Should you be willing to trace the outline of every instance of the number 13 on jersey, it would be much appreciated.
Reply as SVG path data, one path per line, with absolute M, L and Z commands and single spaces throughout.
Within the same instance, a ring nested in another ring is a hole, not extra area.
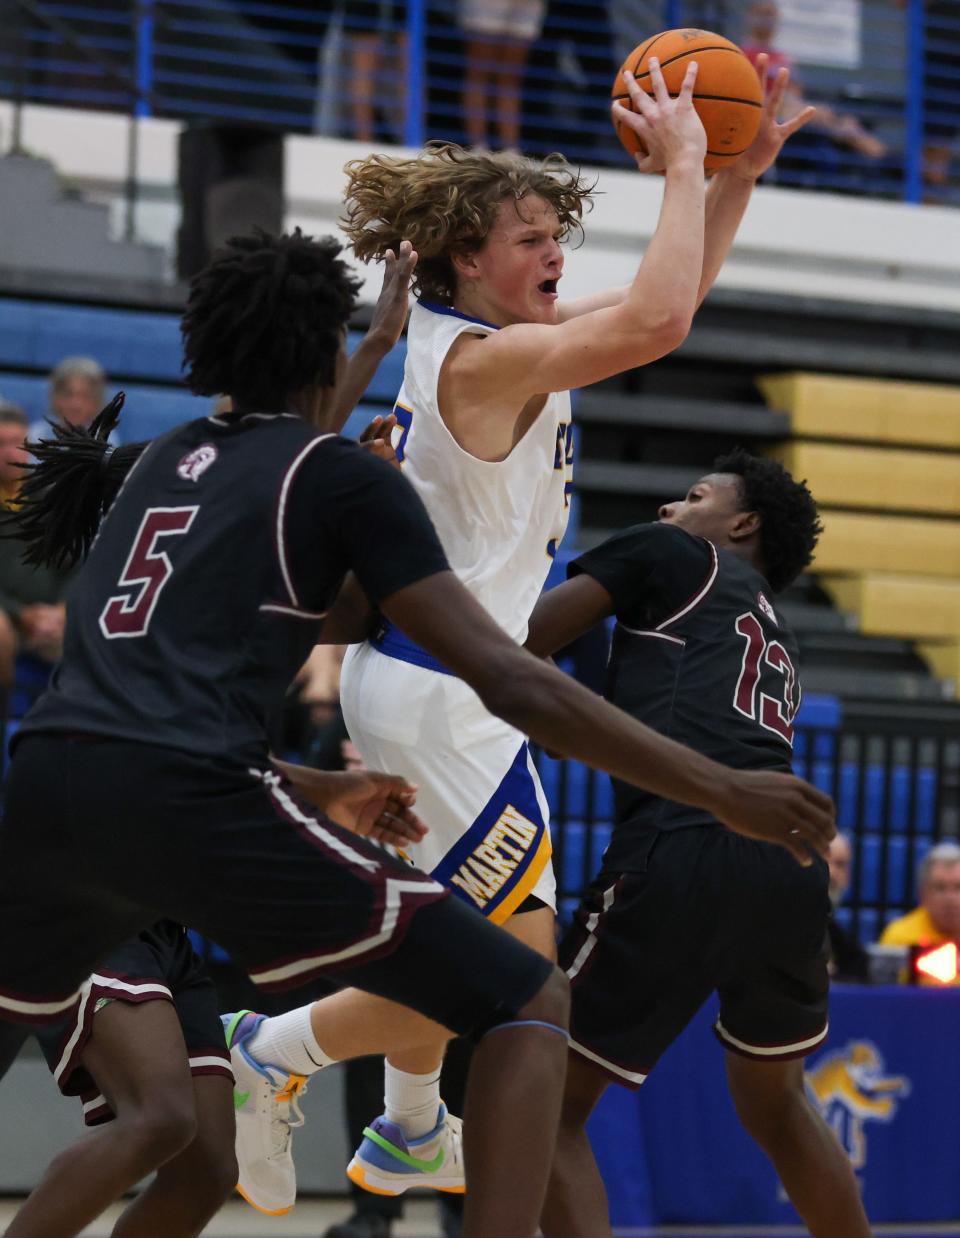
M 746 641 L 741 668 L 734 695 L 734 708 L 741 714 L 757 722 L 766 729 L 778 735 L 793 747 L 793 724 L 799 705 L 799 699 L 795 700 L 796 678 L 795 669 L 787 651 L 778 640 L 767 641 L 760 621 L 751 611 L 738 616 L 735 625 L 736 632 Z M 782 675 L 779 699 L 759 690 L 764 667 Z

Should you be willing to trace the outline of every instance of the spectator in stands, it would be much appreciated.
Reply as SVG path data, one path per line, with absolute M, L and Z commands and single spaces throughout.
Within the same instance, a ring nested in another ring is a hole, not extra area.
M 960 843 L 951 840 L 941 842 L 932 847 L 921 863 L 919 877 L 920 907 L 886 925 L 880 940 L 880 945 L 935 946 L 949 941 L 960 942 Z
M 924 0 L 926 39 L 923 58 L 924 122 L 923 178 L 926 185 L 935 190 L 945 188 L 950 182 L 951 168 L 957 136 L 959 107 L 952 93 L 957 90 L 960 61 L 960 11 L 955 0 Z M 900 9 L 906 9 L 908 0 L 894 0 Z
M 748 7 L 745 17 L 746 26 L 743 51 L 754 64 L 761 53 L 768 55 L 768 74 L 775 77 L 781 67 L 788 67 L 791 76 L 784 99 L 781 119 L 788 119 L 798 114 L 810 102 L 804 96 L 802 85 L 790 57 L 775 47 L 775 39 L 779 18 L 779 7 L 773 0 L 757 0 Z M 846 146 L 871 159 L 883 158 L 887 150 L 885 144 L 869 131 L 852 115 L 840 113 L 824 105 L 816 104 L 816 115 L 808 128 L 808 132 L 819 130 L 841 145 Z
M 392 137 L 401 136 L 404 126 L 407 52 L 406 23 L 406 4 L 379 0 L 352 0 L 344 8 L 344 31 L 349 42 L 349 73 L 346 92 L 350 107 L 352 135 L 359 142 L 374 143 L 377 135 L 377 108 L 394 121 Z
M 106 402 L 106 375 L 101 365 L 93 357 L 71 356 L 60 361 L 50 375 L 50 405 L 49 420 L 55 423 L 86 426 L 94 419 Z M 53 436 L 47 419 L 38 419 L 29 426 L 28 441 L 33 442 Z M 111 439 L 116 443 L 116 432 Z
M 62 647 L 65 613 L 63 597 L 69 574 L 50 569 L 27 567 L 21 561 L 22 543 L 15 538 L 0 538 L 0 690 L 9 691 L 13 682 L 15 660 L 19 652 L 30 653 L 43 663 L 52 663 L 59 658 Z M 6 510 L 15 505 L 23 478 L 22 466 L 30 459 L 26 446 L 29 420 L 25 412 L 16 405 L 0 400 L 0 501 Z
M 521 95 L 523 75 L 531 44 L 539 37 L 545 16 L 545 0 L 460 0 L 460 24 L 467 37 L 463 105 L 468 143 L 477 149 L 488 145 L 488 122 L 495 120 L 497 146 L 502 149 L 519 149 L 521 133 Z
M 829 874 L 829 895 L 833 914 L 828 923 L 830 954 L 829 971 L 832 980 L 864 982 L 868 976 L 868 957 L 866 951 L 850 930 L 844 928 L 836 918 L 836 914 L 850 886 L 853 854 L 850 837 L 842 832 L 832 841 L 828 858 Z

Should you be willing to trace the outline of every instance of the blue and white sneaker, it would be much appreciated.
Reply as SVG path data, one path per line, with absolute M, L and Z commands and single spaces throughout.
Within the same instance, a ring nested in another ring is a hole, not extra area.
M 307 1078 L 257 1061 L 245 1046 L 266 1016 L 241 1011 L 221 1016 L 235 1079 L 234 1100 L 236 1115 L 236 1151 L 239 1167 L 238 1191 L 251 1206 L 268 1215 L 283 1215 L 292 1209 L 296 1200 L 296 1174 L 291 1149 L 293 1128 L 303 1125 L 304 1118 L 297 1101 L 307 1087 Z
M 462 1146 L 462 1120 L 449 1114 L 441 1103 L 436 1127 L 426 1135 L 409 1141 L 399 1126 L 380 1115 L 364 1132 L 364 1138 L 347 1169 L 347 1175 L 354 1184 L 375 1194 L 396 1196 L 413 1187 L 428 1188 L 455 1193 L 464 1193 L 466 1188 Z

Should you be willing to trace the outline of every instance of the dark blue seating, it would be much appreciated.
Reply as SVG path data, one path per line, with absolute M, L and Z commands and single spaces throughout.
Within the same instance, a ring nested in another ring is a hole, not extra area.
M 163 313 L 14 298 L 0 298 L 0 365 L 47 372 L 67 355 L 94 356 L 112 377 L 180 381 L 182 353 L 178 314 Z
M 878 941 L 883 926 L 881 922 L 879 908 L 866 906 L 860 908 L 858 920 L 858 936 L 863 945 Z M 894 917 L 892 915 L 885 918 L 888 920 Z
M 45 416 L 49 410 L 48 379 L 50 370 L 67 355 L 84 355 L 96 358 L 108 372 L 113 390 L 124 389 L 128 397 L 121 424 L 124 442 L 140 441 L 166 432 L 181 422 L 209 413 L 212 401 L 192 395 L 183 384 L 179 315 L 174 312 L 130 310 L 0 296 L 0 395 L 22 406 L 33 420 Z M 367 393 L 364 405 L 352 416 L 344 432 L 355 438 L 376 414 L 391 408 L 401 385 L 405 355 L 403 340 L 381 363 Z M 355 331 L 349 334 L 348 349 L 355 348 L 363 334 Z
M 589 878 L 587 850 L 587 828 L 583 820 L 567 820 L 559 828 L 558 850 L 560 859 L 559 884 L 562 891 L 578 892 Z
M 590 873 L 591 880 L 600 869 L 602 865 L 603 855 L 610 841 L 613 827 L 612 822 L 606 821 L 598 821 L 594 823 L 591 836 Z

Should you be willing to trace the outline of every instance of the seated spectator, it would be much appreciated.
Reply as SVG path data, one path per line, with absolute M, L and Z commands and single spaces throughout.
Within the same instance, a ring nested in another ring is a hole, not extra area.
M 775 77 L 781 67 L 788 67 L 791 75 L 782 109 L 781 120 L 788 120 L 804 109 L 810 102 L 804 95 L 796 70 L 789 56 L 775 47 L 775 38 L 779 17 L 779 6 L 772 0 L 758 0 L 747 8 L 745 17 L 746 25 L 743 51 L 753 64 L 761 53 L 768 55 L 768 76 Z M 816 104 L 816 115 L 809 126 L 809 131 L 814 132 L 819 129 L 837 143 L 846 146 L 871 159 L 880 159 L 888 152 L 885 144 L 869 131 L 852 115 L 840 113 L 824 105 Z
M 0 538 L 0 690 L 9 691 L 13 681 L 15 659 L 19 653 L 30 653 L 41 662 L 51 664 L 60 658 L 65 620 L 64 592 L 71 573 L 27 566 L 21 561 L 22 544 L 17 538 Z M 22 408 L 0 400 L 0 501 L 5 509 L 15 505 L 24 474 L 21 466 L 30 460 L 26 445 L 29 420 Z
M 831 980 L 865 982 L 868 975 L 868 957 L 866 951 L 850 930 L 844 928 L 834 917 L 849 888 L 851 880 L 853 852 L 849 835 L 841 833 L 832 841 L 828 858 L 829 872 L 829 895 L 833 912 L 828 924 L 829 943 L 831 956 L 829 966 Z
M 100 364 L 92 358 L 72 355 L 59 362 L 50 375 L 50 404 L 49 421 L 65 425 L 87 426 L 106 404 L 106 375 Z M 30 423 L 27 439 L 31 442 L 53 437 L 47 417 Z M 115 430 L 110 440 L 115 443 L 118 437 Z
M 932 847 L 921 862 L 918 882 L 920 905 L 915 910 L 893 921 L 886 926 L 880 939 L 880 945 L 935 946 L 950 941 L 960 942 L 960 843 L 953 841 L 943 841 Z

